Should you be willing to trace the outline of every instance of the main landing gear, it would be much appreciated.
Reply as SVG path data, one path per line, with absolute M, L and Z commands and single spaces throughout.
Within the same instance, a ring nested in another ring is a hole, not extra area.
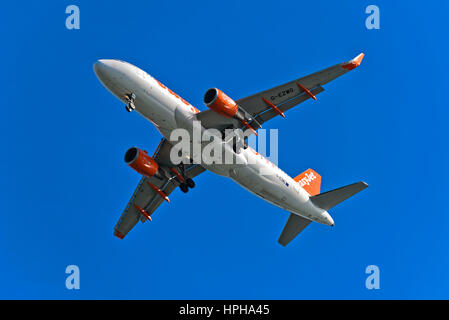
M 190 190 L 188 189 L 193 189 L 195 187 L 195 183 L 194 182 L 191 178 L 187 178 L 184 183 L 181 183 L 180 188 L 182 192 L 186 193 Z
M 133 93 L 129 94 L 127 94 L 125 95 L 125 99 L 127 103 L 126 106 L 126 110 L 129 112 L 131 112 L 136 109 L 135 108 L 134 102 L 136 98 L 136 95 Z
M 174 168 L 173 170 L 177 175 L 180 182 L 181 182 L 179 187 L 183 193 L 186 193 L 190 190 L 188 189 L 192 189 L 196 186 L 195 185 L 194 181 L 190 178 L 186 178 L 185 173 L 185 168 L 183 163 L 181 163 L 178 168 L 179 168 L 180 174 Z

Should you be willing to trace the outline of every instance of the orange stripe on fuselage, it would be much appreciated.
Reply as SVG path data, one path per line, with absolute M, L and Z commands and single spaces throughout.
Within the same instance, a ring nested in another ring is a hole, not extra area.
M 175 97 L 180 100 L 187 106 L 189 106 L 191 111 L 195 113 L 199 113 L 200 111 L 196 108 L 191 105 L 191 104 L 181 97 L 174 92 L 170 89 L 164 85 L 159 81 L 156 78 L 155 81 L 159 84 L 161 88 L 168 90 L 169 93 Z

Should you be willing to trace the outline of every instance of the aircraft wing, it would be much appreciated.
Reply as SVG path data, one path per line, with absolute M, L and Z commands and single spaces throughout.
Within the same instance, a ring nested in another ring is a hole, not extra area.
M 251 116 L 252 120 L 249 124 L 254 128 L 258 128 L 263 123 L 278 115 L 284 116 L 284 112 L 305 101 L 312 98 L 316 100 L 316 96 L 324 90 L 323 86 L 329 82 L 359 66 L 364 56 L 362 53 L 350 61 L 338 64 L 312 74 L 261 92 L 235 101 L 239 106 Z M 212 110 L 206 110 L 196 115 L 202 121 L 202 125 L 206 128 L 215 128 L 220 130 L 229 127 L 241 127 L 240 123 L 236 120 L 223 117 Z
M 138 207 L 142 208 L 151 216 L 160 205 L 166 200 L 155 190 L 150 186 L 152 185 L 160 189 L 167 197 L 180 183 L 175 174 L 170 171 L 166 166 L 170 166 L 169 153 L 172 146 L 163 138 L 152 158 L 160 164 L 160 168 L 167 174 L 163 180 L 155 177 L 142 177 L 139 183 L 125 209 L 114 228 L 114 235 L 122 239 L 126 236 L 129 231 L 140 221 L 144 222 L 148 219 L 141 212 L 140 214 Z M 193 164 L 185 166 L 185 174 L 187 178 L 193 178 L 206 170 L 200 165 Z

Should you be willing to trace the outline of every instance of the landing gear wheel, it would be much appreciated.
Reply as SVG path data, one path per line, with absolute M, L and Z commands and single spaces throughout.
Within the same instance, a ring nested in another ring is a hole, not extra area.
M 131 112 L 136 109 L 135 108 L 134 102 L 136 98 L 136 95 L 133 93 L 129 94 L 127 94 L 126 93 L 125 98 L 127 102 L 126 109 L 129 112 Z
M 187 184 L 184 184 L 184 183 L 180 185 L 180 188 L 183 193 L 187 193 L 189 189 Z
M 187 178 L 189 179 L 185 179 L 187 180 L 185 181 L 188 187 L 192 189 L 196 186 L 195 185 L 194 181 L 190 178 Z
M 129 102 L 131 102 L 135 101 L 136 97 L 137 96 L 133 93 L 129 94 L 127 94 L 125 95 L 125 99 Z
M 126 110 L 129 112 L 133 112 L 131 111 L 135 110 L 135 107 L 133 103 L 130 103 L 126 105 Z

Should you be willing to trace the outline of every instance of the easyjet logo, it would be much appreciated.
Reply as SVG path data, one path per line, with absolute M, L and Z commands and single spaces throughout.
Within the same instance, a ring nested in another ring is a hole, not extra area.
M 180 99 L 186 106 L 190 107 L 190 110 L 195 113 L 199 113 L 199 110 L 192 106 L 184 99 L 178 95 L 170 89 L 164 85 L 156 79 L 154 79 L 162 88 L 168 90 L 169 93 L 178 99 Z
M 298 182 L 302 188 L 303 187 L 306 185 L 310 185 L 311 182 L 317 178 L 315 174 L 312 172 L 308 173 L 305 173 L 305 177 L 304 177 L 298 181 Z

